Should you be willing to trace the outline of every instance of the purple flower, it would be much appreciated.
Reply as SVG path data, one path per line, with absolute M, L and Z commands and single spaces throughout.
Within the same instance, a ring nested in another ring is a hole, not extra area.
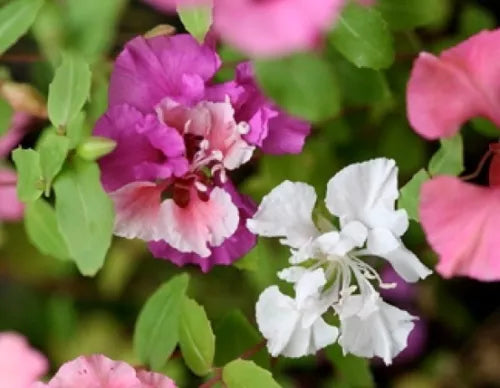
M 140 238 L 149 242 L 149 247 L 155 256 L 169 259 L 177 265 L 195 263 L 207 272 L 214 264 L 228 265 L 243 255 L 255 245 L 255 237 L 246 227 L 246 219 L 253 215 L 255 207 L 252 201 L 235 190 L 228 177 L 229 172 L 236 169 L 250 159 L 256 146 L 269 153 L 297 153 L 301 150 L 311 127 L 303 121 L 287 116 L 262 95 L 253 79 L 249 63 L 238 66 L 236 80 L 223 84 L 213 84 L 212 79 L 222 63 L 212 47 L 198 44 L 190 35 L 172 36 L 160 36 L 148 39 L 138 37 L 129 42 L 117 59 L 111 79 L 108 112 L 96 123 L 95 134 L 112 138 L 118 143 L 114 152 L 100 160 L 103 185 L 114 201 L 116 210 L 115 234 L 128 238 Z

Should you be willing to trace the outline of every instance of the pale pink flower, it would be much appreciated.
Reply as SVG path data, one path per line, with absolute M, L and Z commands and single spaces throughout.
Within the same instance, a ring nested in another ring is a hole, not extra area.
M 13 170 L 5 168 L 6 169 L 0 169 L 0 220 L 7 221 L 15 221 L 20 219 L 23 217 L 24 205 L 18 200 L 16 188 L 17 176 Z
M 102 355 L 93 355 L 89 356 L 81 356 L 63 365 L 56 374 L 47 384 L 39 383 L 35 388 L 176 388 L 175 383 L 167 377 L 156 373 L 143 371 L 138 371 L 125 362 L 112 360 Z
M 445 51 L 438 57 L 428 53 L 421 53 L 415 62 L 408 85 L 407 94 L 407 108 L 409 121 L 414 130 L 422 136 L 429 139 L 453 136 L 467 120 L 479 116 L 489 119 L 500 127 L 500 30 L 481 32 L 452 48 Z
M 45 357 L 37 351 L 31 348 L 24 337 L 15 333 L 5 332 L 0 334 L 0 387 L 5 388 L 29 388 L 32 384 L 46 373 L 48 369 L 48 363 Z

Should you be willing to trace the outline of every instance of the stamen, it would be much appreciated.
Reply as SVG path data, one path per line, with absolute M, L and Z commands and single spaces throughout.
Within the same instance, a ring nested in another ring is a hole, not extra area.
M 197 190 L 201 192 L 206 192 L 208 191 L 208 187 L 202 183 L 198 181 L 195 181 L 194 184 Z

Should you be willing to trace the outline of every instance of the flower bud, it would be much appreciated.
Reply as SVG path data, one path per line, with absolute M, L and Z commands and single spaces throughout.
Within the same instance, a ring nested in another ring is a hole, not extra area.
M 108 138 L 96 136 L 87 139 L 82 143 L 78 146 L 76 151 L 79 156 L 84 159 L 89 161 L 93 161 L 98 159 L 110 153 L 115 149 L 117 144 L 114 140 Z

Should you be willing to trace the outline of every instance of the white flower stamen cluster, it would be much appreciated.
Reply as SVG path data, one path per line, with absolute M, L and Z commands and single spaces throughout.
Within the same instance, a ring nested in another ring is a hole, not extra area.
M 262 293 L 256 305 L 256 316 L 259 329 L 268 342 L 268 351 L 274 356 L 300 357 L 313 353 L 337 341 L 344 352 L 364 357 L 380 357 L 389 365 L 393 358 L 406 347 L 408 336 L 417 318 L 383 301 L 375 286 L 383 289 L 394 288 L 395 284 L 384 283 L 375 269 L 362 259 L 367 256 L 376 256 L 387 260 L 406 282 L 416 282 L 432 273 L 402 244 L 401 237 L 410 225 L 405 210 L 395 210 L 395 202 L 399 195 L 397 184 L 397 167 L 393 160 L 381 158 L 348 166 L 335 175 L 328 184 L 325 204 L 330 213 L 339 219 L 339 231 L 325 219 L 319 220 L 318 228 L 311 217 L 317 200 L 314 188 L 303 183 L 283 182 L 264 198 L 256 214 L 247 224 L 251 231 L 261 236 L 281 237 L 280 242 L 291 249 L 290 267 L 279 272 L 278 277 L 294 285 L 295 298 L 282 294 L 277 286 L 271 286 Z M 332 311 L 339 320 L 339 327 L 326 323 L 322 315 Z

